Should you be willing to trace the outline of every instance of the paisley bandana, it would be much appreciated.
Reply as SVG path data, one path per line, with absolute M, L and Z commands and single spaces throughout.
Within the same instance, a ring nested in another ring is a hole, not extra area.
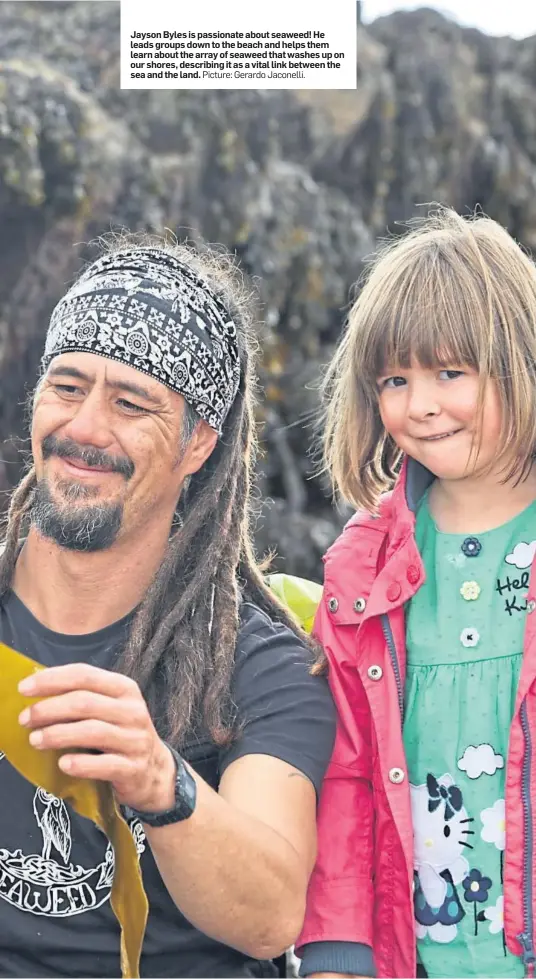
M 180 394 L 219 435 L 237 392 L 240 378 L 240 368 L 236 326 L 224 304 L 205 281 L 189 266 L 161 248 L 137 247 L 118 251 L 101 257 L 86 269 L 56 306 L 51 316 L 41 368 L 44 372 L 54 356 L 71 351 L 88 352 L 113 359 L 144 372 Z

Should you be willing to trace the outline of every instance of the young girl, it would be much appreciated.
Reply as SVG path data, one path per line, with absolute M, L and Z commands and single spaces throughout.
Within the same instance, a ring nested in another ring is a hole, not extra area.
M 324 647 L 341 722 L 320 805 L 318 862 L 310 885 L 306 920 L 296 949 L 303 958 L 301 975 L 503 977 L 535 974 L 536 806 L 536 577 L 530 573 L 536 547 L 536 268 L 505 230 L 486 217 L 464 219 L 442 208 L 380 253 L 350 314 L 347 331 L 328 374 L 325 455 L 335 486 L 359 510 L 326 555 L 324 591 L 314 630 Z

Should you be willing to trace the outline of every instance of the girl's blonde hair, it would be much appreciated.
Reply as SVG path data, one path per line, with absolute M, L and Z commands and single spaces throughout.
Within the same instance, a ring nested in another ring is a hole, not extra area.
M 373 257 L 361 291 L 349 313 L 346 331 L 323 381 L 325 420 L 323 448 L 325 466 L 339 495 L 355 507 L 376 511 L 381 493 L 391 488 L 402 453 L 384 429 L 379 413 L 377 380 L 387 368 L 409 367 L 413 358 L 424 367 L 471 365 L 480 375 L 474 458 L 479 450 L 486 383 L 490 379 L 496 381 L 503 419 L 495 461 L 505 461 L 504 480 L 524 477 L 531 467 L 536 439 L 536 267 L 503 227 L 481 213 L 462 218 L 452 210 L 440 206 L 402 237 L 383 245 Z

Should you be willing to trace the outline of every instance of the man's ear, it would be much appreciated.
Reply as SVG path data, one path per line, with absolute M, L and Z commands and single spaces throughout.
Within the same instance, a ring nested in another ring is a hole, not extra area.
M 218 438 L 217 433 L 202 418 L 196 425 L 194 432 L 189 441 L 182 459 L 182 464 L 185 476 L 192 475 L 199 470 L 210 456 L 216 445 Z

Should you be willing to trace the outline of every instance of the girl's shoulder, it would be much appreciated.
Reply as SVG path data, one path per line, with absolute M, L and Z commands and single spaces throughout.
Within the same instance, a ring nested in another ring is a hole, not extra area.
M 391 493 L 382 496 L 377 513 L 373 514 L 363 510 L 357 511 L 346 524 L 339 536 L 324 555 L 324 585 L 326 594 L 334 593 L 339 597 L 341 607 L 348 604 L 343 597 L 348 596 L 351 619 L 355 619 L 354 602 L 356 590 L 362 595 L 364 588 L 368 593 L 377 574 L 380 553 L 388 538 L 393 518 L 391 503 Z M 338 615 L 338 619 L 342 620 L 342 615 Z
M 381 546 L 381 542 L 389 532 L 393 518 L 392 499 L 392 491 L 382 495 L 376 514 L 362 509 L 355 512 L 345 525 L 341 533 L 327 551 L 324 557 L 324 561 L 332 560 L 349 549 L 354 551 L 359 548 L 369 548 L 371 540 L 378 538 L 378 547 Z

